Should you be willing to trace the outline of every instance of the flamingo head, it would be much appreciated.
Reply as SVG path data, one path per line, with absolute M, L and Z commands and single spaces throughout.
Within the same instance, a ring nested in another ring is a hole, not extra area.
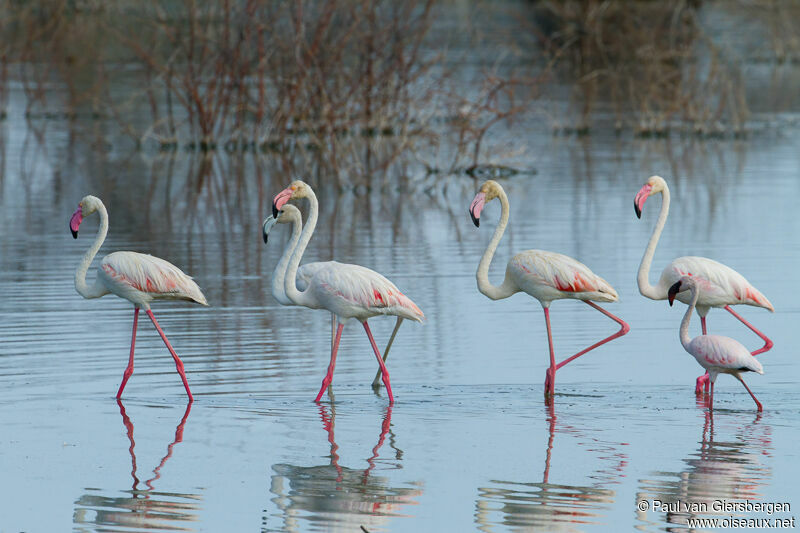
M 99 198 L 91 195 L 86 195 L 81 201 L 78 206 L 78 208 L 73 214 L 70 220 L 70 228 L 73 238 L 77 239 L 79 227 L 82 222 L 83 218 L 90 215 L 96 211 L 102 203 Z
M 496 182 L 492 180 L 488 180 L 482 184 L 482 185 L 472 202 L 469 209 L 471 218 L 476 227 L 480 227 L 480 216 L 485 204 L 498 197 L 503 188 Z
M 308 197 L 312 189 L 306 183 L 300 180 L 295 180 L 285 189 L 276 195 L 273 200 L 273 217 L 278 218 L 278 213 L 285 204 L 290 200 Z
M 277 224 L 289 223 L 300 219 L 300 211 L 295 206 L 288 204 L 282 207 L 278 214 L 277 218 L 271 215 L 266 218 L 263 223 L 263 237 L 264 243 L 268 243 L 268 235 L 274 225 Z
M 637 218 L 641 218 L 641 214 L 644 204 L 648 197 L 661 192 L 666 188 L 666 183 L 664 179 L 659 176 L 651 176 L 638 192 L 634 200 L 634 207 Z
M 668 297 L 669 305 L 672 306 L 674 302 L 675 298 L 677 294 L 686 290 L 696 290 L 696 282 L 692 277 L 688 276 L 682 276 L 679 281 L 675 283 L 669 288 L 668 293 Z

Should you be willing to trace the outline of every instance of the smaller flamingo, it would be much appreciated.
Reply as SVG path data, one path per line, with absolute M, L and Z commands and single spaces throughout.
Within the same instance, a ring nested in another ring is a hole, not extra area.
M 572 258 L 563 254 L 539 250 L 527 250 L 516 254 L 508 261 L 504 280 L 500 286 L 492 285 L 488 278 L 488 272 L 493 256 L 507 226 L 510 215 L 510 207 L 507 195 L 499 183 L 489 179 L 483 184 L 470 205 L 470 215 L 475 226 L 479 228 L 481 213 L 486 203 L 498 197 L 502 208 L 500 221 L 478 266 L 476 276 L 479 291 L 492 300 L 507 298 L 519 292 L 524 292 L 539 300 L 544 311 L 550 354 L 550 366 L 546 373 L 544 393 L 547 398 L 554 394 L 556 371 L 573 360 L 598 347 L 627 333 L 631 329 L 626 322 L 593 302 L 618 302 L 618 295 L 609 283 L 592 272 L 587 266 Z M 549 309 L 551 302 L 559 299 L 574 299 L 582 301 L 619 324 L 620 328 L 617 332 L 556 364 L 550 322 Z
M 694 277 L 684 276 L 668 289 L 668 304 L 672 305 L 677 295 L 686 290 L 690 291 L 690 301 L 689 306 L 682 320 L 680 328 L 680 340 L 685 350 L 696 358 L 697 362 L 708 372 L 710 380 L 710 387 L 709 408 L 713 409 L 714 384 L 718 374 L 723 373 L 731 374 L 742 383 L 755 402 L 759 411 L 763 410 L 761 404 L 741 377 L 740 373 L 751 371 L 763 375 L 763 369 L 760 363 L 741 343 L 729 337 L 717 335 L 700 335 L 691 340 L 689 336 L 688 329 L 692 313 L 696 307 L 700 292 Z
M 139 310 L 143 308 L 155 327 L 173 358 L 190 401 L 193 397 L 185 375 L 183 363 L 175 352 L 150 309 L 150 302 L 157 299 L 186 300 L 207 306 L 206 298 L 195 282 L 178 268 L 165 260 L 150 255 L 127 251 L 111 253 L 102 259 L 94 284 L 89 286 L 86 281 L 87 271 L 107 235 L 108 227 L 108 213 L 102 201 L 97 197 L 89 195 L 83 198 L 70 221 L 70 229 L 73 236 L 77 240 L 80 225 L 85 217 L 97 212 L 100 217 L 100 223 L 94 243 L 85 254 L 75 274 L 75 286 L 78 293 L 86 299 L 98 298 L 111 293 L 131 302 L 135 308 L 129 361 L 116 397 L 118 401 L 134 369 L 134 352 Z

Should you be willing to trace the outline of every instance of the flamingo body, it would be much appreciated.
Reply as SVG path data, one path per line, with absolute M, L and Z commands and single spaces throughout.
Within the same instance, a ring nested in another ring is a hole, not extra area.
M 708 258 L 695 256 L 686 256 L 675 259 L 665 267 L 656 286 L 666 300 L 668 288 L 685 276 L 691 276 L 696 279 L 698 287 L 698 309 L 744 304 L 764 308 L 774 312 L 774 308 L 766 297 L 740 274 L 731 268 L 719 262 Z M 690 295 L 686 292 L 681 292 L 675 298 L 688 305 L 690 301 Z
M 750 353 L 744 345 L 732 338 L 719 335 L 700 335 L 691 340 L 685 349 L 689 353 L 694 356 L 698 363 L 711 374 L 725 373 L 730 374 L 746 371 L 751 371 L 763 375 L 763 368 L 760 362 L 754 357 Z
M 618 301 L 618 295 L 611 285 L 602 278 L 593 273 L 586 265 L 566 255 L 554 252 L 538 250 L 526 250 L 515 255 L 508 261 L 507 274 L 516 286 L 522 291 L 545 303 L 558 299 L 575 299 L 608 302 Z
M 156 299 L 185 300 L 208 306 L 207 301 L 201 290 L 191 277 L 182 272 L 179 268 L 167 261 L 151 255 L 127 251 L 110 253 L 102 259 L 98 273 L 98 280 L 112 293 L 131 302 L 135 305 L 147 309 L 151 301 Z
M 342 320 L 353 318 L 363 321 L 379 315 L 392 315 L 420 322 L 424 321 L 424 314 L 412 300 L 407 297 L 388 279 L 371 269 L 358 265 L 330 261 L 315 270 L 314 275 L 307 281 L 307 288 L 317 307 L 329 310 Z M 298 288 L 302 290 L 298 282 Z

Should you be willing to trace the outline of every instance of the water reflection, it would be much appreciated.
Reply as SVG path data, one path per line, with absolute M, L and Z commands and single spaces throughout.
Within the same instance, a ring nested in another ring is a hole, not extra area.
M 698 408 L 703 409 L 704 420 L 700 448 L 682 461 L 688 466 L 682 472 L 655 472 L 653 478 L 641 479 L 636 501 L 656 499 L 666 503 L 683 502 L 707 504 L 709 513 L 677 512 L 637 512 L 638 529 L 651 530 L 665 526 L 666 531 L 686 531 L 688 518 L 715 516 L 729 517 L 732 513 L 712 513 L 712 503 L 719 499 L 760 501 L 764 499 L 760 490 L 770 482 L 771 470 L 763 461 L 772 455 L 771 427 L 761 422 L 762 414 L 758 413 L 750 419 L 751 414 L 745 415 L 750 422 L 740 423 L 736 419 L 731 436 L 715 440 L 715 412 L 707 410 L 703 400 L 698 399 Z M 727 434 L 733 418 L 740 419 L 742 414 L 717 410 L 716 415 L 723 437 Z
M 620 450 L 621 443 L 604 441 L 595 437 L 588 436 L 582 431 L 570 425 L 558 425 L 554 404 L 545 405 L 548 423 L 548 438 L 541 482 L 523 482 L 493 480 L 491 485 L 480 488 L 476 506 L 475 521 L 481 531 L 490 532 L 497 526 L 505 528 L 542 528 L 548 531 L 579 531 L 583 529 L 582 525 L 600 522 L 603 512 L 610 508 L 616 497 L 616 491 L 608 487 L 620 483 L 629 457 Z M 587 485 L 570 485 L 551 482 L 551 462 L 553 455 L 556 435 L 570 435 L 576 439 L 578 444 L 594 454 L 602 462 L 602 466 L 584 477 L 594 481 Z
M 424 492 L 420 484 L 412 484 L 407 487 L 392 487 L 390 478 L 374 474 L 381 449 L 388 437 L 389 446 L 394 451 L 392 465 L 387 467 L 386 459 L 381 461 L 383 468 L 399 469 L 403 451 L 396 447 L 396 439 L 391 425 L 392 407 L 388 406 L 382 419 L 379 435 L 364 468 L 351 468 L 340 465 L 339 447 L 334 436 L 336 413 L 336 406 L 332 405 L 329 413 L 325 405 L 319 405 L 320 417 L 330 445 L 330 464 L 309 467 L 284 464 L 273 465 L 274 473 L 270 490 L 276 496 L 272 500 L 282 512 L 282 524 L 280 528 L 270 528 L 265 531 L 297 531 L 306 530 L 309 524 L 315 530 L 338 531 L 360 531 L 363 527 L 371 532 L 380 530 L 393 516 L 401 516 L 402 507 L 418 504 L 416 499 Z
M 128 415 L 122 402 L 117 400 L 130 447 L 132 488 L 122 492 L 123 496 L 108 496 L 97 493 L 97 489 L 85 489 L 92 492 L 83 495 L 76 502 L 74 521 L 77 531 L 104 531 L 108 528 L 124 527 L 126 531 L 168 530 L 173 531 L 195 531 L 188 523 L 197 521 L 197 514 L 201 507 L 196 502 L 201 498 L 196 494 L 181 494 L 155 491 L 154 484 L 161 476 L 161 470 L 172 456 L 175 445 L 182 442 L 185 425 L 190 413 L 192 403 L 189 402 L 175 432 L 175 437 L 167 447 L 166 453 L 152 472 L 152 476 L 143 482 L 146 488 L 140 488 L 141 481 L 137 474 L 137 462 L 135 453 L 134 424 Z

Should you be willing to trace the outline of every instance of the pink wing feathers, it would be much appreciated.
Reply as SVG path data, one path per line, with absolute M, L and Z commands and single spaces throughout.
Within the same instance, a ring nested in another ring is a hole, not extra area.
M 206 299 L 198 285 L 187 275 L 174 265 L 164 260 L 154 256 L 133 252 L 115 252 L 104 257 L 100 267 L 105 274 L 108 281 L 126 286 L 148 294 L 156 298 L 191 300 L 202 305 L 208 305 Z
M 607 294 L 613 302 L 619 297 L 613 287 L 601 277 L 595 274 L 584 264 L 568 256 L 559 253 L 536 250 L 529 250 L 517 254 L 510 260 L 510 265 L 524 273 L 525 277 L 531 277 L 535 282 L 549 286 L 560 291 L 573 293 L 594 292 Z
M 701 335 L 693 339 L 689 344 L 687 349 L 697 360 L 702 366 L 707 368 L 711 366 L 732 370 L 747 370 L 763 374 L 763 368 L 760 362 L 740 343 L 733 338 L 717 335 Z
M 774 308 L 767 298 L 751 284 L 740 274 L 726 265 L 704 257 L 687 256 L 678 258 L 669 264 L 662 275 L 671 278 L 665 281 L 670 285 L 685 275 L 692 276 L 696 281 L 701 293 L 700 301 L 708 298 L 715 298 L 730 304 L 738 303 L 762 307 L 774 312 Z
M 414 302 L 406 296 L 390 281 L 380 274 L 370 269 L 358 265 L 338 263 L 334 261 L 324 263 L 325 267 L 318 270 L 314 275 L 312 282 L 328 296 L 341 298 L 353 305 L 359 306 L 379 314 L 390 314 L 421 322 L 425 319 L 424 314 Z

